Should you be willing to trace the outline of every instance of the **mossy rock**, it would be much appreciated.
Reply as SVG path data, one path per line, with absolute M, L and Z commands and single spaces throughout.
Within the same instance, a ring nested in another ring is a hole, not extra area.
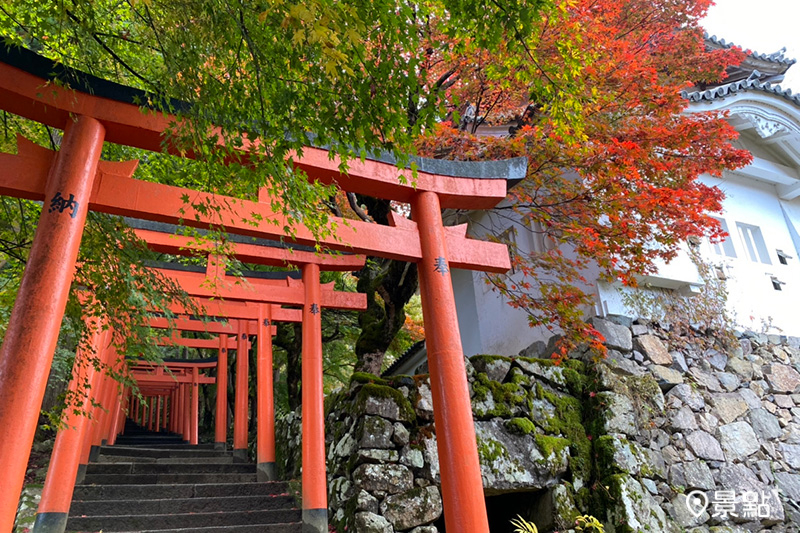
M 477 355 L 468 359 L 477 373 L 485 373 L 492 381 L 503 382 L 510 369 L 513 361 L 510 357 L 495 355 Z
M 607 522 L 613 523 L 616 532 L 629 533 L 656 532 L 672 532 L 676 531 L 675 525 L 669 520 L 657 502 L 642 486 L 636 479 L 627 474 L 616 474 L 603 479 L 600 483 L 602 489 L 595 491 L 596 498 L 595 503 L 595 508 L 603 512 L 600 516 L 604 516 Z
M 478 438 L 477 445 L 479 457 L 482 464 L 489 465 L 499 459 L 508 457 L 508 452 L 505 446 L 499 441 L 488 439 L 482 439 Z
M 553 387 L 577 396 L 581 395 L 588 389 L 589 381 L 586 375 L 586 370 L 584 362 L 569 360 L 558 364 L 552 360 L 532 358 L 515 358 L 516 367 L 535 378 L 543 380 Z
M 570 445 L 570 441 L 568 439 L 543 435 L 534 435 L 534 439 L 539 450 L 544 457 L 548 459 L 559 454 Z
M 527 398 L 528 391 L 517 383 L 502 383 L 489 379 L 485 373 L 477 373 L 472 383 L 473 393 L 472 403 L 473 412 L 479 419 L 486 420 L 494 418 L 510 418 L 523 413 Z
M 401 392 L 389 386 L 370 383 L 362 386 L 356 395 L 354 403 L 356 413 L 381 416 L 390 420 L 412 423 L 416 420 L 416 415 L 410 402 Z
M 326 419 L 329 416 L 334 407 L 341 408 L 342 403 L 348 400 L 350 395 L 347 391 L 339 391 L 325 396 L 324 401 L 324 415 Z
M 388 381 L 374 374 L 364 372 L 354 372 L 351 376 L 350 383 L 351 385 L 355 383 L 366 384 L 371 384 L 388 385 Z
M 508 431 L 514 434 L 525 435 L 535 433 L 536 429 L 536 425 L 528 418 L 522 417 L 516 417 L 509 420 L 505 421 L 505 426 Z
M 573 479 L 588 480 L 592 469 L 592 445 L 582 421 L 582 406 L 580 400 L 568 395 L 561 395 L 546 389 L 540 384 L 536 384 L 535 397 L 540 400 L 545 400 L 555 407 L 555 412 L 554 416 L 536 422 L 547 435 L 561 435 L 569 441 L 570 451 L 570 469 L 572 473 Z

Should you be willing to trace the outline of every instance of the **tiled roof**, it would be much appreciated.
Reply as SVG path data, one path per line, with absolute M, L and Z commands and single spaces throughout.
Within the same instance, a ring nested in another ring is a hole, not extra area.
M 381 373 L 382 378 L 393 375 L 404 363 L 417 355 L 425 346 L 425 338 L 415 343 L 411 346 L 389 367 L 385 371 Z
M 789 66 L 795 64 L 797 60 L 792 58 L 788 58 L 784 56 L 785 48 L 769 54 L 764 54 L 753 51 L 749 51 L 749 55 L 754 58 L 759 60 L 781 64 Z M 746 48 L 733 43 L 727 42 L 723 39 L 719 38 L 715 35 L 709 36 L 707 33 L 704 35 L 706 40 L 721 47 L 726 48 L 739 47 L 746 51 Z
M 757 71 L 755 71 L 751 77 L 745 80 L 737 81 L 701 91 L 697 90 L 693 91 L 685 91 L 681 94 L 691 102 L 722 100 L 729 96 L 732 96 L 738 93 L 754 90 L 777 95 L 784 98 L 794 104 L 800 107 L 800 94 L 793 94 L 791 89 L 784 89 L 779 85 L 775 85 L 759 81 Z

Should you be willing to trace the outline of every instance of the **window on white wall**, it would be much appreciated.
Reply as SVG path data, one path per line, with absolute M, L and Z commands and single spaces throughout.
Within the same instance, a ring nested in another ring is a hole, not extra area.
M 765 242 L 760 229 L 758 226 L 737 222 L 736 224 L 746 256 L 753 262 L 760 262 L 766 264 L 772 264 L 769 256 Z
M 555 248 L 555 243 L 551 237 L 547 235 L 547 233 L 543 225 L 537 221 L 533 221 L 530 225 L 530 233 L 532 241 L 532 251 L 543 253 Z
M 516 270 L 513 265 L 513 257 L 516 252 L 517 254 L 517 229 L 512 226 L 505 230 L 498 236 L 498 240 L 503 243 L 507 245 L 509 249 L 509 255 L 512 263 L 511 274 L 516 274 Z
M 724 241 L 711 244 L 711 248 L 715 254 L 735 258 L 737 257 L 726 221 L 723 219 L 716 219 L 720 224 L 721 228 L 726 234 Z

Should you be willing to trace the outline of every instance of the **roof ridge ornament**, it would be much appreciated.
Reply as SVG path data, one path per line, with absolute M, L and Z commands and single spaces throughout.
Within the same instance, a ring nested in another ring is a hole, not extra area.
M 766 139 L 779 133 L 788 132 L 788 130 L 786 126 L 774 120 L 771 120 L 763 116 L 748 112 L 746 113 L 737 113 L 737 115 L 746 120 L 752 125 L 757 133 L 762 139 Z

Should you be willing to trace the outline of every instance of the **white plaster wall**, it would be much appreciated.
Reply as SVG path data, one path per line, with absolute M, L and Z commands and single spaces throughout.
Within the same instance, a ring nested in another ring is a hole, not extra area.
M 800 264 L 790 230 L 774 185 L 727 173 L 723 179 L 703 178 L 704 183 L 717 186 L 725 192 L 724 211 L 721 217 L 726 221 L 737 258 L 733 258 L 717 255 L 707 243 L 703 247 L 705 257 L 713 263 L 724 265 L 727 274 L 728 308 L 740 325 L 759 331 L 763 329 L 780 330 L 787 334 L 796 334 L 800 329 L 797 318 L 796 304 L 800 299 Z M 751 261 L 746 254 L 745 245 L 737 229 L 737 222 L 758 226 L 761 230 L 771 264 Z M 794 256 L 785 265 L 779 263 L 777 249 Z M 800 214 L 800 202 L 785 202 L 793 216 Z M 771 275 L 786 283 L 779 292 L 773 288 Z M 797 228 L 800 217 L 792 220 Z
M 466 356 L 481 354 L 515 355 L 537 340 L 546 340 L 551 334 L 543 328 L 531 328 L 528 324 L 527 313 L 511 307 L 505 298 L 485 283 L 483 273 L 452 269 L 462 347 Z

